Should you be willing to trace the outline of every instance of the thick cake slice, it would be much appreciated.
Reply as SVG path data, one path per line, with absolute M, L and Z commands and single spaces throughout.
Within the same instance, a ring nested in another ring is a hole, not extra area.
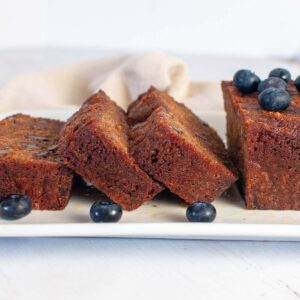
M 227 129 L 229 152 L 232 159 L 238 167 L 243 191 L 245 197 L 246 207 L 250 209 L 278 209 L 283 210 L 287 209 L 300 210 L 300 95 L 291 83 L 289 87 L 289 92 L 292 96 L 292 103 L 284 112 L 270 112 L 262 110 L 259 106 L 257 92 L 249 95 L 244 95 L 237 90 L 231 82 L 222 82 L 222 86 L 227 114 Z
M 57 147 L 59 136 L 63 123 L 58 121 L 40 118 L 34 118 L 26 115 L 18 114 L 5 119 L 0 122 L 0 195 L 3 196 L 10 194 L 19 193 L 25 194 L 31 198 L 34 209 L 45 210 L 59 210 L 64 208 L 67 204 L 70 196 L 73 176 L 71 171 L 63 165 L 57 154 Z
M 65 163 L 72 169 L 83 177 L 86 181 L 90 182 L 96 187 L 117 203 L 127 210 L 132 210 L 138 207 L 146 201 L 152 198 L 162 190 L 162 186 L 151 179 L 135 162 L 128 150 L 128 126 L 126 120 L 125 112 L 119 107 L 102 91 L 100 91 L 92 96 L 82 105 L 81 109 L 68 120 L 61 134 L 59 149 Z
M 128 121 L 131 125 L 130 132 L 130 149 L 132 154 L 139 165 L 143 169 L 152 177 L 163 184 L 187 202 L 192 203 L 200 200 L 210 202 L 215 199 L 236 181 L 236 177 L 228 160 L 225 146 L 215 131 L 202 121 L 187 108 L 182 104 L 177 103 L 176 101 L 165 93 L 159 91 L 152 86 L 148 91 L 131 104 L 128 110 Z

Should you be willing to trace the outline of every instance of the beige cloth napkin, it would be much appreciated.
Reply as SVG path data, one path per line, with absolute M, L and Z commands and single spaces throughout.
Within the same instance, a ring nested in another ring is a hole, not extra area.
M 186 64 L 178 58 L 161 53 L 148 53 L 141 55 L 127 55 L 104 58 L 92 61 L 81 62 L 50 69 L 37 71 L 33 73 L 19 75 L 0 89 L 0 103 L 1 111 L 47 108 L 61 108 L 79 105 L 90 95 L 101 88 L 125 110 L 131 101 L 135 100 L 139 94 L 144 92 L 152 85 L 167 92 L 177 100 L 196 110 L 223 110 L 219 82 L 193 82 L 189 78 Z

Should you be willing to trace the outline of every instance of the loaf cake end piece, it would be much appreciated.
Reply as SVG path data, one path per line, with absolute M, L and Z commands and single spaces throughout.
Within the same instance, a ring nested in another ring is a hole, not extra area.
M 24 194 L 30 197 L 32 201 L 33 209 L 46 210 L 59 210 L 64 208 L 68 203 L 70 196 L 72 185 L 73 174 L 71 170 L 64 166 L 57 153 L 57 147 L 60 131 L 64 122 L 41 118 L 34 118 L 27 115 L 17 114 L 0 121 L 0 196 L 19 193 Z
M 300 210 L 300 96 L 293 83 L 290 82 L 288 89 L 292 99 L 291 105 L 285 110 L 281 112 L 270 112 L 261 109 L 258 102 L 258 95 L 256 92 L 251 94 L 245 95 L 238 91 L 232 82 L 222 82 L 222 87 L 227 115 L 227 131 L 229 154 L 234 163 L 238 166 L 240 177 L 240 184 L 247 208 L 251 209 Z

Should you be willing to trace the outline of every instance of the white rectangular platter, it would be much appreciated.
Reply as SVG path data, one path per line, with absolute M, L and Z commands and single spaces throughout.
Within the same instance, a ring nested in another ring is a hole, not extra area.
M 233 187 L 213 203 L 218 211 L 215 222 L 210 224 L 192 223 L 187 222 L 185 216 L 186 204 L 171 193 L 164 192 L 155 199 L 148 202 L 138 209 L 131 212 L 124 212 L 121 222 L 112 224 L 94 223 L 89 219 L 89 209 L 94 200 L 82 195 L 73 195 L 66 209 L 58 212 L 34 211 L 27 217 L 17 221 L 8 221 L 0 220 L 0 237 L 27 237 L 31 236 L 44 237 L 49 236 L 96 237 L 155 238 L 184 239 L 238 240 L 300 241 L 300 211 L 268 211 L 246 210 L 243 202 L 236 188 Z M 198 115 L 216 129 L 223 138 L 225 138 L 225 114 L 221 112 L 199 112 Z M 23 111 L 21 112 L 37 116 L 66 120 L 75 111 L 71 110 Z M 0 114 L 1 118 L 17 112 L 11 112 L 4 114 Z

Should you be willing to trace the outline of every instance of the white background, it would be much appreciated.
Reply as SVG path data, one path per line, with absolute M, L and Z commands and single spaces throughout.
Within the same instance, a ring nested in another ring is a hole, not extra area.
M 253 56 L 257 55 L 261 56 L 268 55 L 290 57 L 300 52 L 300 24 L 299 19 L 300 1 L 294 0 L 253 0 L 249 1 L 239 0 L 135 0 L 72 0 L 0 0 L 0 48 L 57 46 L 70 47 L 94 47 L 105 49 L 131 50 L 136 51 L 157 49 L 180 53 L 205 54 L 228 54 Z

